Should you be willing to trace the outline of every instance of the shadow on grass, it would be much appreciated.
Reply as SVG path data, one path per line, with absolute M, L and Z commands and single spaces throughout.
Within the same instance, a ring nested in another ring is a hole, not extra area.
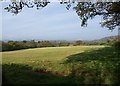
M 91 61 L 95 60 L 104 61 L 109 61 L 107 60 L 112 61 L 116 61 L 120 60 L 120 55 L 119 51 L 112 47 L 104 47 L 106 48 L 102 48 L 97 50 L 93 50 L 85 51 L 85 52 L 72 55 L 68 56 L 66 61 L 64 63 L 80 62 L 85 62 L 90 61 L 93 60 Z
M 3 80 L 3 85 L 35 85 L 50 84 L 66 84 L 71 82 L 69 81 L 68 77 L 60 76 L 56 74 L 56 75 L 49 72 L 47 72 L 43 70 L 38 71 L 34 71 L 31 69 L 33 68 L 27 65 L 17 64 L 3 64 L 3 77 L 2 82 Z
M 76 85 L 77 86 L 85 84 L 100 84 L 95 82 L 95 77 L 91 78 L 92 77 L 87 77 L 83 74 L 80 76 L 75 76 L 74 72 L 72 70 L 72 73 L 67 76 L 60 76 L 56 74 L 54 74 L 51 72 L 47 72 L 43 70 L 38 71 L 34 71 L 31 69 L 33 68 L 27 65 L 15 64 L 4 64 L 3 67 L 3 74 L 2 81 L 3 81 L 2 85 L 5 86 L 13 85 L 17 86 L 21 85 L 19 86 L 28 85 L 39 85 L 37 86 L 44 85 L 56 85 L 54 86 L 61 85 L 74 85 L 72 86 Z M 91 83 L 86 83 L 85 80 L 85 78 L 89 79 L 89 82 Z
M 71 72 L 75 75 L 74 73 L 76 73 L 73 71 L 80 71 L 81 73 L 81 75 L 83 75 L 87 76 L 86 78 L 90 77 L 89 76 L 93 76 L 95 80 L 94 81 L 98 83 L 113 84 L 119 84 L 120 78 L 119 79 L 120 73 L 120 54 L 119 50 L 114 48 L 115 47 L 106 47 L 96 50 L 92 50 L 86 51 L 82 53 L 80 53 L 68 56 L 66 61 L 62 64 L 72 64 L 72 71 L 74 72 Z M 80 64 L 80 65 L 77 69 L 77 65 Z

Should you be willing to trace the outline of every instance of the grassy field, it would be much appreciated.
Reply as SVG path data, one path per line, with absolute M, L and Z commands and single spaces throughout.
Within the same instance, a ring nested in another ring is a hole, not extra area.
M 2 56 L 3 74 L 3 84 L 114 84 L 119 82 L 119 78 L 118 77 L 120 74 L 119 72 L 120 68 L 120 63 L 118 51 L 112 47 L 98 46 L 72 46 L 68 47 L 59 47 L 41 48 L 29 49 L 23 50 L 19 50 L 6 52 L 2 52 Z

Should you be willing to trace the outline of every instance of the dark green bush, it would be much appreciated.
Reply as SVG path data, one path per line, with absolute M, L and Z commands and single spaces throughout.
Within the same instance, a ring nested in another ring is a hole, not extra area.
M 118 50 L 120 50 L 120 41 L 115 41 L 117 42 L 114 42 L 112 46 L 116 48 Z

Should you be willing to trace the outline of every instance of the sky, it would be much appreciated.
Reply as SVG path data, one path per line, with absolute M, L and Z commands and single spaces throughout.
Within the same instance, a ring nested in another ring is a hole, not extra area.
M 44 8 L 38 10 L 35 8 L 29 8 L 29 10 L 26 6 L 18 15 L 13 15 L 12 13 L 6 12 L 3 8 L 7 6 L 7 3 L 2 3 L 2 17 L 1 15 L 2 21 L 2 34 L 0 33 L 2 36 L 3 40 L 42 40 L 93 40 L 98 39 L 109 36 L 113 36 L 118 34 L 118 29 L 111 31 L 106 28 L 101 27 L 101 25 L 99 24 L 102 20 L 103 19 L 99 16 L 95 17 L 93 20 L 89 20 L 88 22 L 88 26 L 83 28 L 83 27 L 79 26 L 81 25 L 81 21 L 79 17 L 76 13 L 71 6 L 70 10 L 67 10 L 65 5 L 62 5 L 56 2 L 53 2 L 49 4 Z

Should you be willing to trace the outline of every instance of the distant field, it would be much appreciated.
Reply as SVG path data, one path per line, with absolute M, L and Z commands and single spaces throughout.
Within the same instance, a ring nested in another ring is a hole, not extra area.
M 3 57 L 3 63 L 19 63 L 30 64 L 37 61 L 37 62 L 42 61 L 46 61 L 44 60 L 51 61 L 60 61 L 66 59 L 66 57 L 71 55 L 74 54 L 81 53 L 89 50 L 90 51 L 94 49 L 99 49 L 105 47 L 103 46 L 79 46 L 81 47 L 77 46 L 79 47 L 56 47 L 40 48 L 30 49 L 20 50 L 14 51 L 4 52 L 2 53 Z
M 116 74 L 119 72 L 116 72 L 116 68 L 119 64 L 119 61 L 117 52 L 114 48 L 110 47 L 100 46 L 71 46 L 69 47 L 59 47 L 41 48 L 29 49 L 23 50 L 19 50 L 6 52 L 2 52 L 2 56 L 3 74 L 3 83 L 12 84 L 18 84 L 22 83 L 25 84 L 42 84 L 40 83 L 47 84 L 64 83 L 83 84 L 99 84 L 101 83 L 106 84 L 117 83 L 117 79 Z

